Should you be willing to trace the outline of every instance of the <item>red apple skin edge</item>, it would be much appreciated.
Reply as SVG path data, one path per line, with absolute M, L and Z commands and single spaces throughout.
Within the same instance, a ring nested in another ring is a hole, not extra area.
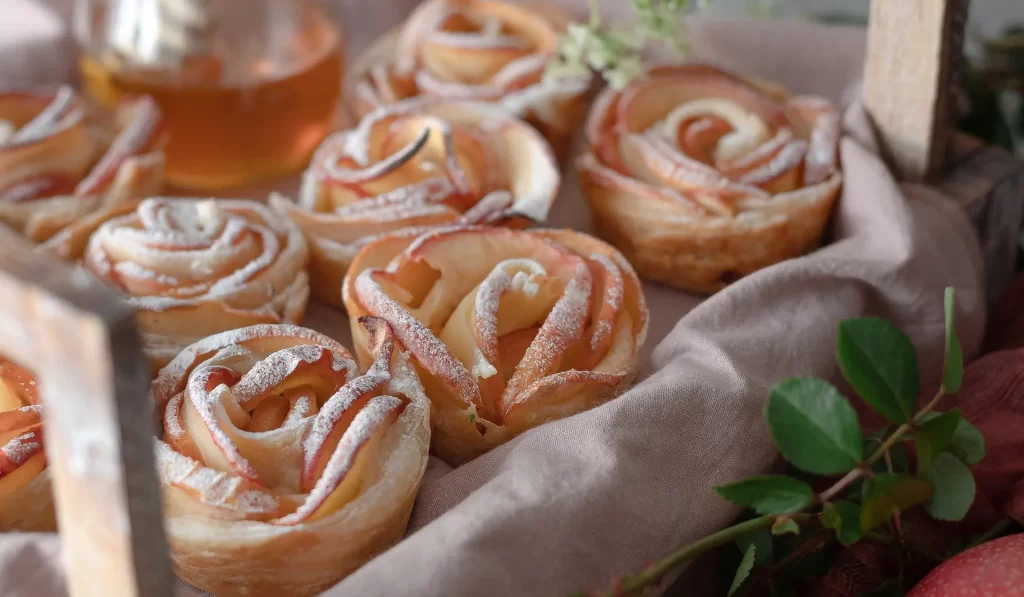
M 910 592 L 907 597 L 1024 597 L 1024 532 L 988 542 L 968 550 L 939 565 Z

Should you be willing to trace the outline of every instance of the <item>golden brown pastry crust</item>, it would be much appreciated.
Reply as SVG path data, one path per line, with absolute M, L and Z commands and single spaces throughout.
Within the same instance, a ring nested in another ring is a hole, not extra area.
M 575 132 L 585 116 L 591 82 L 589 74 L 554 82 L 543 80 L 543 70 L 556 53 L 558 37 L 572 19 L 551 3 L 523 3 L 498 0 L 428 0 L 415 9 L 401 28 L 377 41 L 356 61 L 346 77 L 347 96 L 353 113 L 358 118 L 381 106 L 415 96 L 426 95 L 447 99 L 463 99 L 497 102 L 541 131 L 561 159 L 567 155 Z
M 812 97 L 787 97 L 777 89 L 704 65 L 656 68 L 621 91 L 605 90 L 594 104 L 587 123 L 587 150 L 576 160 L 580 179 L 594 214 L 598 234 L 619 248 L 636 267 L 639 274 L 694 292 L 715 292 L 741 276 L 818 247 L 842 182 L 838 161 L 839 115 L 828 101 Z
M 559 188 L 560 174 L 546 141 L 531 127 L 492 104 L 417 98 L 375 110 L 351 129 L 333 134 L 318 149 L 304 177 L 297 203 L 277 194 L 271 197 L 271 206 L 296 222 L 308 237 L 311 255 L 310 270 L 313 294 L 320 300 L 341 307 L 341 280 L 358 250 L 376 237 L 404 228 L 426 228 L 453 223 L 484 223 L 520 227 L 545 219 Z
M 304 236 L 294 223 L 273 213 L 268 207 L 250 200 L 201 200 L 181 198 L 150 198 L 132 205 L 136 209 L 101 222 L 87 221 L 68 227 L 69 236 L 82 251 L 67 256 L 80 259 L 86 269 L 128 295 L 143 341 L 143 349 L 157 370 L 189 344 L 217 332 L 264 323 L 298 323 L 303 316 L 309 297 L 308 252 Z
M 72 223 L 82 228 L 86 222 L 119 213 L 134 199 L 156 193 L 163 183 L 164 149 L 167 137 L 159 110 L 150 98 L 142 97 L 123 101 L 112 114 L 84 101 L 69 86 L 53 91 L 0 92 L 0 223 L 15 229 L 45 250 L 64 257 L 69 251 L 69 239 L 61 233 Z
M 56 524 L 49 472 L 43 447 L 42 406 L 39 401 L 35 377 L 26 370 L 0 356 L 0 531 L 54 531 Z
M 371 318 L 364 321 L 372 343 L 373 365 L 360 375 L 350 354 L 336 342 L 311 330 L 285 325 L 263 325 L 219 334 L 194 344 L 173 360 L 153 383 L 152 397 L 163 416 L 164 439 L 157 442 L 157 466 L 164 489 L 168 536 L 177 573 L 189 583 L 221 597 L 252 595 L 306 596 L 320 593 L 401 539 L 426 465 L 429 446 L 429 404 L 406 354 L 397 347 L 388 324 Z
M 398 233 L 373 242 L 360 252 L 345 279 L 345 303 L 352 320 L 368 314 L 388 321 L 416 364 L 432 404 L 433 446 L 438 455 L 453 465 L 463 463 L 546 421 L 563 418 L 593 407 L 616 396 L 631 383 L 636 373 L 637 355 L 646 338 L 648 314 L 638 279 L 624 258 L 611 247 L 587 235 L 567 230 L 517 230 L 488 227 L 452 227 L 422 234 Z M 360 359 L 369 359 L 367 334 L 353 324 L 353 339 Z

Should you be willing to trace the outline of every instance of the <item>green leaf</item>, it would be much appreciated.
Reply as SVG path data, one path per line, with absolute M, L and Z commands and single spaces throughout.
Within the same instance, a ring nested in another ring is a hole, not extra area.
M 822 513 L 822 524 L 827 528 L 835 530 L 838 539 L 845 546 L 852 545 L 861 539 L 861 507 L 857 503 L 842 501 L 826 503 Z
M 981 461 L 985 454 L 985 439 L 982 433 L 972 424 L 965 419 L 961 418 L 954 433 L 948 449 L 966 464 L 972 465 Z
M 786 518 L 775 521 L 771 528 L 771 534 L 777 536 L 788 534 L 798 535 L 800 532 L 800 526 L 792 519 Z
M 877 474 L 866 482 L 867 492 L 861 508 L 860 524 L 862 532 L 871 530 L 889 519 L 895 514 L 912 506 L 923 503 L 930 499 L 932 494 L 931 484 L 919 478 L 907 475 L 893 474 Z
M 932 465 L 930 477 L 935 492 L 925 507 L 932 517 L 939 520 L 954 521 L 962 520 L 970 508 L 975 496 L 975 482 L 971 473 L 967 466 L 951 453 L 941 453 L 936 456 Z
M 844 376 L 857 392 L 871 407 L 890 420 L 902 423 L 908 422 L 916 409 L 919 387 L 919 374 L 916 356 L 912 343 L 900 330 L 885 320 L 874 317 L 864 317 L 840 322 L 839 330 L 837 358 Z
M 759 514 L 766 515 L 786 514 L 796 512 L 810 504 L 813 496 L 813 490 L 807 483 L 793 478 L 780 475 L 766 475 L 745 479 L 731 484 L 715 487 L 716 491 L 724 498 L 737 505 L 754 508 Z
M 959 410 L 954 409 L 945 413 L 929 413 L 922 418 L 923 422 L 918 427 L 914 434 L 914 438 L 917 451 L 917 474 L 924 478 L 929 478 L 932 462 L 939 453 L 946 449 L 953 437 L 961 418 Z
M 752 542 L 747 548 L 738 567 L 727 595 L 731 596 L 739 590 L 750 575 L 755 563 L 756 553 L 756 547 Z
M 736 539 L 735 543 L 741 553 L 746 553 L 747 549 L 752 545 L 756 548 L 756 553 L 755 562 L 758 567 L 763 567 L 770 564 L 773 556 L 773 541 L 771 533 L 767 530 L 762 528 L 746 534 Z
M 962 383 L 963 371 L 963 355 L 955 330 L 955 291 L 953 287 L 946 287 L 944 297 L 945 319 L 945 349 L 943 373 L 943 385 L 947 393 L 954 393 L 958 391 Z
M 766 417 L 774 440 L 785 459 L 798 468 L 806 472 L 819 475 L 833 475 L 845 473 L 854 468 L 863 456 L 863 444 L 860 428 L 856 413 L 850 404 L 834 387 L 823 380 L 797 377 L 776 384 L 770 394 L 766 410 Z

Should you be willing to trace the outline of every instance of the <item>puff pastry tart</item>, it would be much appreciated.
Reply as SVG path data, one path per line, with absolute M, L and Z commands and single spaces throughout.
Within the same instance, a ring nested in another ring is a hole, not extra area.
M 586 126 L 588 148 L 576 163 L 600 235 L 622 250 L 641 274 L 691 291 L 714 292 L 738 277 L 817 247 L 842 183 L 837 154 L 841 119 L 829 101 L 814 97 L 785 97 L 784 93 L 709 66 L 693 65 L 654 69 L 621 91 L 605 90 L 594 104 Z
M 548 62 L 555 56 L 559 36 L 571 20 L 549 3 L 517 3 L 498 0 L 429 0 L 418 7 L 399 30 L 374 44 L 355 64 L 349 74 L 349 98 L 358 117 L 380 106 L 418 95 L 427 95 L 449 99 L 471 99 L 499 103 L 537 128 L 549 141 L 559 156 L 565 156 L 573 135 L 585 115 L 591 81 L 590 75 L 562 78 L 556 82 L 543 79 L 543 74 Z
M 297 204 L 279 195 L 272 196 L 270 204 L 299 224 L 307 236 L 311 250 L 311 274 L 313 294 L 321 300 L 340 307 L 341 279 L 359 248 L 382 234 L 405 228 L 421 228 L 454 223 L 484 223 L 520 227 L 544 220 L 559 188 L 560 175 L 545 140 L 529 126 L 490 104 L 419 98 L 375 110 L 352 129 L 330 136 L 315 154 L 311 167 L 305 174 Z
M 309 295 L 306 242 L 296 224 L 271 212 L 265 205 L 249 200 L 200 200 L 180 198 L 150 198 L 139 202 L 135 211 L 106 220 L 89 237 L 80 257 L 85 268 L 128 295 L 128 301 L 136 309 L 136 319 L 146 354 L 158 369 L 192 342 L 220 331 L 262 323 L 297 323 L 303 315 Z M 70 229 L 74 238 L 85 237 L 73 225 Z
M 0 531 L 51 531 L 56 529 L 55 515 L 46 458 L 43 447 L 42 411 L 35 379 L 31 373 L 0 356 Z
M 174 565 L 181 578 L 219 597 L 266 595 L 288 597 L 318 594 L 402 538 L 426 464 L 429 447 L 429 404 L 407 355 L 398 348 L 389 326 L 381 320 L 367 318 L 362 321 L 372 365 L 361 375 L 348 351 L 330 338 L 308 329 L 287 325 L 260 325 L 214 335 L 185 348 L 160 374 L 152 384 L 152 397 L 163 418 L 163 440 L 156 441 L 156 464 L 163 488 L 168 533 Z
M 648 314 L 638 279 L 622 255 L 601 241 L 569 230 L 520 230 L 486 227 L 453 227 L 415 236 L 399 233 L 376 241 L 362 249 L 345 280 L 345 305 L 353 318 L 369 315 L 388 320 L 401 343 L 411 354 L 433 406 L 433 446 L 438 455 L 453 465 L 465 462 L 535 426 L 589 409 L 618 395 L 635 377 L 637 354 L 647 335 Z M 366 361 L 372 358 L 373 337 L 353 324 L 353 337 L 358 356 Z
M 163 180 L 163 148 L 167 138 L 160 113 L 154 102 L 146 96 L 124 101 L 113 114 L 84 101 L 68 86 L 53 92 L 0 92 L 0 222 L 20 232 L 34 242 L 58 245 L 63 241 L 55 237 L 69 224 L 126 209 L 129 200 L 158 192 Z

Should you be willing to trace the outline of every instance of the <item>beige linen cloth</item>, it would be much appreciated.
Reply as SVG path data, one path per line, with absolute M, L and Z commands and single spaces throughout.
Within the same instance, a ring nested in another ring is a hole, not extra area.
M 937 379 L 943 348 L 942 288 L 950 284 L 958 288 L 958 328 L 965 350 L 972 356 L 980 343 L 985 318 L 980 250 L 968 221 L 953 202 L 922 186 L 898 186 L 879 159 L 863 109 L 855 103 L 847 111 L 841 153 L 845 182 L 834 220 L 831 243 L 815 253 L 765 269 L 704 300 L 653 284 L 645 285 L 653 316 L 642 381 L 632 390 L 599 408 L 535 429 L 456 470 L 433 459 L 423 484 L 406 539 L 324 594 L 328 596 L 544 596 L 607 587 L 610 577 L 631 572 L 679 547 L 728 523 L 738 512 L 714 493 L 713 486 L 769 469 L 777 457 L 761 412 L 771 384 L 792 375 L 812 375 L 841 380 L 835 361 L 836 326 L 840 319 L 870 314 L 889 318 L 914 338 L 926 383 Z M 795 92 L 823 94 L 846 106 L 858 93 L 865 41 L 862 31 L 797 23 L 695 20 L 691 29 L 698 56 L 727 67 L 782 83 Z M 9 535 L 0 540 L 0 596 L 45 597 L 64 595 L 55 536 Z M 589 217 L 571 172 L 552 218 L 553 224 L 588 229 Z M 314 325 L 347 341 L 345 316 L 325 309 L 313 309 Z M 364 44 L 367 30 L 382 31 L 394 23 L 360 24 Z M 193 588 L 178 586 L 181 595 L 200 595 Z

